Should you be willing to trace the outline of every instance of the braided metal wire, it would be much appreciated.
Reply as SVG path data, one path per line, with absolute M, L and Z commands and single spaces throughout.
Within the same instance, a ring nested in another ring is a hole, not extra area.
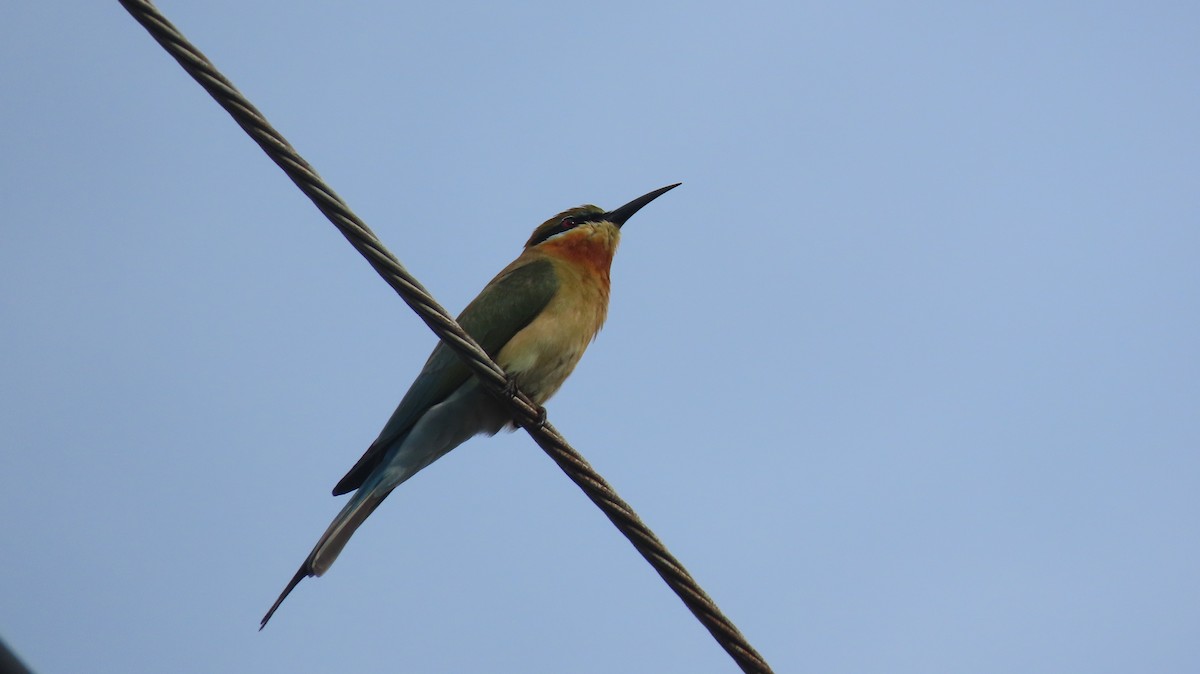
M 119 0 L 124 7 L 179 64 L 218 102 L 317 207 L 434 333 L 465 360 L 473 372 L 491 391 L 510 406 L 516 421 L 622 532 L 735 661 L 745 673 L 771 673 L 769 665 L 626 502 L 543 417 L 543 410 L 524 394 L 514 389 L 503 371 L 385 247 L 371 229 L 359 219 L 259 111 L 150 2 L 142 0 Z

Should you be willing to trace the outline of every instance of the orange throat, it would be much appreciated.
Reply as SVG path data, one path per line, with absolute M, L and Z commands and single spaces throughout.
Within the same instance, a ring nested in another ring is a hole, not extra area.
M 615 238 L 599 233 L 589 236 L 580 231 L 579 235 L 561 237 L 543 244 L 543 248 L 547 254 L 563 261 L 579 270 L 586 277 L 595 278 L 606 292 L 609 286 L 610 269 L 617 242 Z

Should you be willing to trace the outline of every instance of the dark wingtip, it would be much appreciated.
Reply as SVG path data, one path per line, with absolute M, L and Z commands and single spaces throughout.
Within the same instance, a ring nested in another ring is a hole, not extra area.
M 259 631 L 263 631 L 262 630 L 282 603 L 298 584 L 301 580 L 312 575 L 307 561 L 301 567 L 262 619 L 260 623 Z
M 377 467 L 384 457 L 390 444 L 380 443 L 376 440 L 364 453 L 349 471 L 335 486 L 332 491 L 333 496 L 339 496 L 353 491 L 361 487 L 368 475 Z

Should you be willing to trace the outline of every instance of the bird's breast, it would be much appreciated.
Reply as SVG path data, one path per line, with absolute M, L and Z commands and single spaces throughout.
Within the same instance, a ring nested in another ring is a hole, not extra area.
M 538 404 L 544 403 L 555 393 L 572 371 L 606 319 L 609 290 L 606 264 L 603 275 L 556 261 L 560 284 L 557 292 L 541 313 L 506 344 L 497 355 L 497 363 L 515 379 L 518 386 Z

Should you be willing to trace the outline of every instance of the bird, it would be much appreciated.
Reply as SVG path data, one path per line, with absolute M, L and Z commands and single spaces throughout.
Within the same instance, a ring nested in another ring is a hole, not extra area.
M 568 209 L 545 221 L 535 229 L 518 257 L 495 276 L 458 316 L 458 323 L 504 371 L 510 383 L 541 406 L 561 387 L 601 328 L 607 316 L 611 265 L 624 223 L 640 209 L 681 183 L 675 183 L 647 193 L 610 212 L 590 204 Z M 354 492 L 259 624 L 260 631 L 303 578 L 325 574 L 353 534 L 395 488 L 451 450 L 477 434 L 491 435 L 516 425 L 507 409 L 471 372 L 461 357 L 440 341 L 376 439 L 333 489 L 334 497 Z

